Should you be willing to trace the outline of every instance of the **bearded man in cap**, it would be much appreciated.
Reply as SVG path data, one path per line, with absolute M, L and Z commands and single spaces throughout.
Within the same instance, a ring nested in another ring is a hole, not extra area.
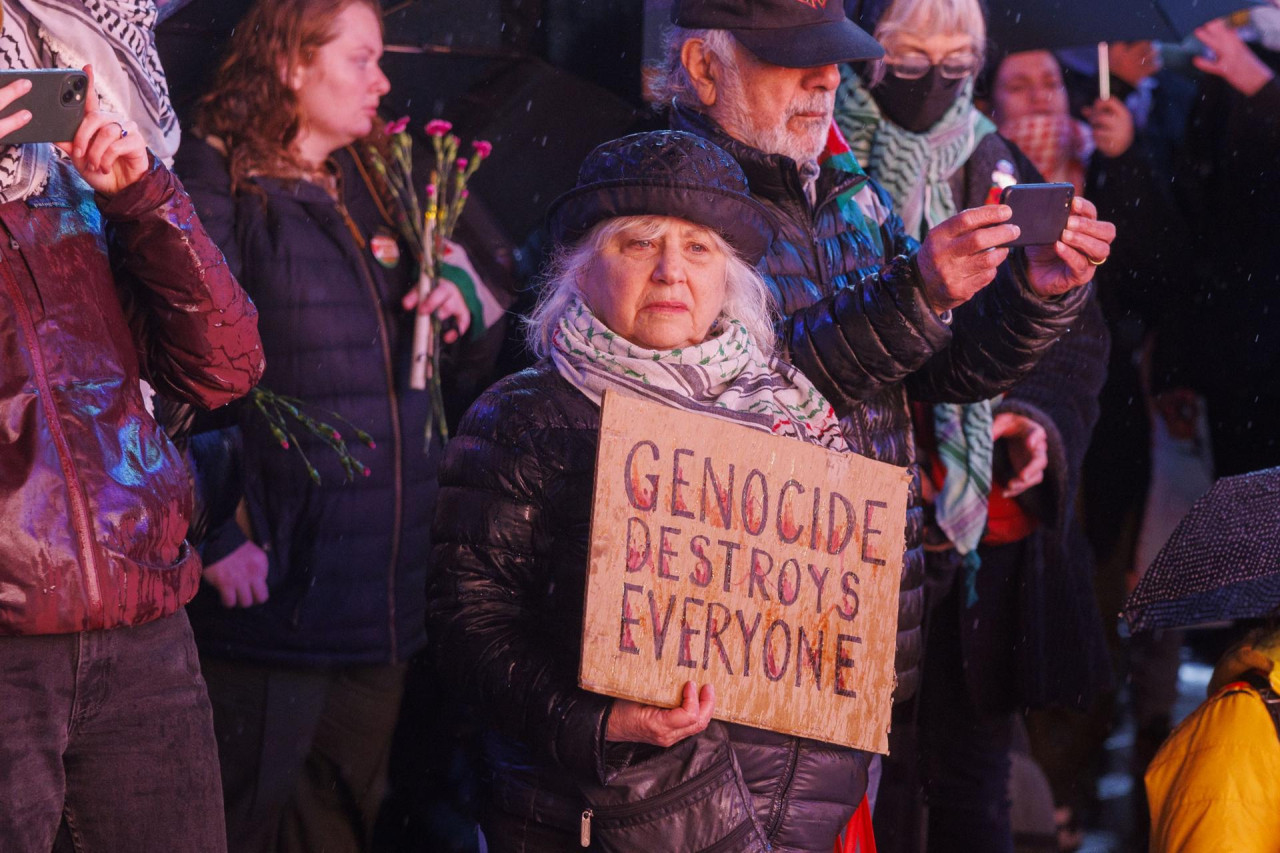
M 877 42 L 848 19 L 837 0 L 675 0 L 662 63 L 650 81 L 651 100 L 668 108 L 671 127 L 705 136 L 739 160 L 753 195 L 770 213 L 780 234 L 760 265 L 783 319 L 779 327 L 783 352 L 833 403 L 850 446 L 859 454 L 914 469 L 907 523 L 907 550 L 900 587 L 895 702 L 913 696 L 919 680 L 924 567 L 921 539 L 923 513 L 908 402 L 965 403 L 991 398 L 1021 379 L 1077 316 L 1088 297 L 1094 268 L 1108 257 L 1115 226 L 1097 220 L 1093 204 L 1077 198 L 1067 228 L 1054 245 L 1012 250 L 1003 247 L 1019 234 L 1007 206 L 995 205 L 964 211 L 934 227 L 922 244 L 907 236 L 887 194 L 861 172 L 832 123 L 839 62 L 879 59 L 885 53 Z M 990 442 L 977 429 L 958 437 Z

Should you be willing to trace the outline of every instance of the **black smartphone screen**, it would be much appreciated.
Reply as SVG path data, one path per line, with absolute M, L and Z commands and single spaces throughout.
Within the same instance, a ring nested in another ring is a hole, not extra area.
M 1019 226 L 1021 232 L 1019 237 L 1007 245 L 1014 246 L 1042 245 L 1051 244 L 1058 239 L 1066 225 L 1074 195 L 1074 186 L 1069 183 L 1033 183 L 1013 185 L 1005 188 L 999 201 L 1011 207 L 1014 213 L 1008 223 Z

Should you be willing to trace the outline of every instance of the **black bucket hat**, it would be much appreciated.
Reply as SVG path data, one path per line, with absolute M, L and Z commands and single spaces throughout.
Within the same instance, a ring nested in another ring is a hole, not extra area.
M 579 171 L 577 186 L 555 200 L 548 211 L 549 228 L 556 243 L 569 244 L 579 239 L 599 222 L 615 217 L 653 215 L 681 218 L 715 230 L 752 266 L 762 258 L 773 238 L 774 230 L 763 207 L 749 195 L 746 178 L 739 164 L 721 148 L 697 135 L 681 131 L 656 131 L 629 135 L 597 146 L 585 159 Z
M 806 68 L 853 61 L 879 59 L 885 54 L 880 44 L 846 16 L 842 0 L 675 0 L 671 12 L 671 23 L 689 29 L 727 29 L 749 51 L 766 62 L 783 67 Z

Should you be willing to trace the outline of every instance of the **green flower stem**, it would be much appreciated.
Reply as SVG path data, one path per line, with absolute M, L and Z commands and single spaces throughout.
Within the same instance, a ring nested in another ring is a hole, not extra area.
M 430 178 L 435 196 L 428 199 L 424 210 L 414 189 L 412 165 L 412 136 L 405 131 L 389 137 L 391 163 L 386 162 L 377 149 L 368 149 L 369 158 L 394 199 L 396 226 L 412 247 L 419 264 L 420 278 L 425 278 L 424 289 L 430 292 L 443 276 L 442 268 L 445 243 L 451 237 L 465 207 L 467 183 L 484 159 L 473 150 L 465 168 L 457 169 L 460 139 L 452 133 L 430 136 L 435 162 Z M 440 322 L 432 317 L 430 350 L 427 371 L 432 410 L 426 430 L 428 448 L 437 434 L 447 442 L 448 432 L 441 381 Z M 312 421 L 307 427 L 324 438 L 323 430 L 329 425 Z M 356 437 L 372 447 L 372 438 L 357 430 Z
M 322 483 L 319 471 L 309 458 L 290 425 L 291 419 L 317 438 L 337 456 L 343 468 L 346 480 L 351 481 L 358 474 L 367 474 L 369 469 L 350 452 L 346 441 L 335 427 L 317 419 L 306 412 L 300 399 L 275 393 L 260 386 L 250 394 L 255 407 L 263 416 L 272 435 L 286 450 L 296 450 L 302 460 L 311 479 L 318 484 Z M 355 427 L 345 418 L 335 412 L 322 410 L 336 419 L 351 426 L 356 436 L 370 447 L 374 446 L 372 437 L 366 432 Z

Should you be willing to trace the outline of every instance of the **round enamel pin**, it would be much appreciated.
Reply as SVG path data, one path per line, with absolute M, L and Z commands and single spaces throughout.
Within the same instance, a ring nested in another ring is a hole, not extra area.
M 378 233 L 372 236 L 369 243 L 372 254 L 379 263 L 386 268 L 390 269 L 398 266 L 401 256 L 399 244 L 395 237 L 386 230 L 380 229 Z

